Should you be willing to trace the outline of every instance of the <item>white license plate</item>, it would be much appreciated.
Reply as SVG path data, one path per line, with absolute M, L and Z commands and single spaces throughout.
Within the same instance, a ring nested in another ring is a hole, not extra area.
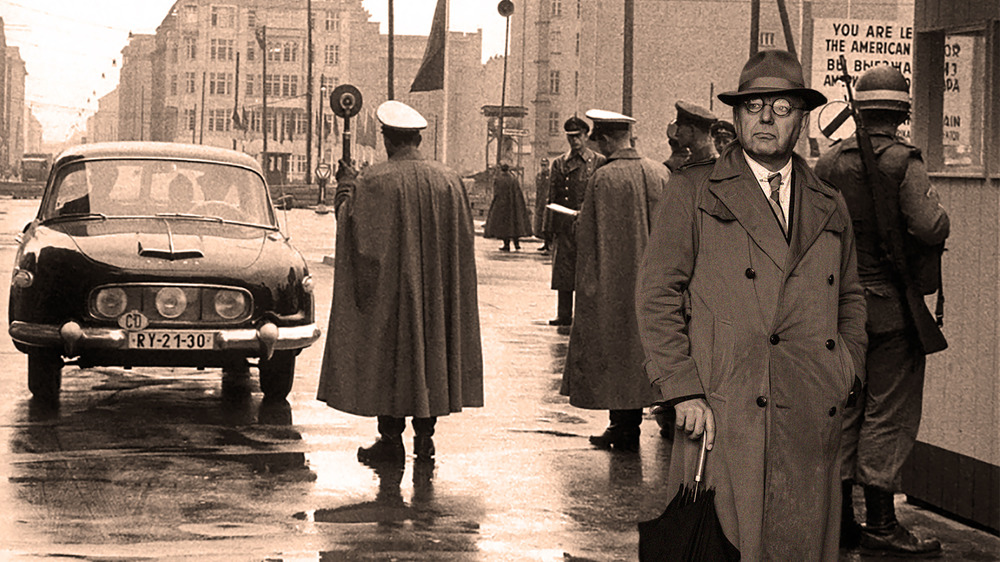
M 214 338 L 212 332 L 164 331 L 147 330 L 128 333 L 128 349 L 171 350 L 206 350 L 213 349 Z

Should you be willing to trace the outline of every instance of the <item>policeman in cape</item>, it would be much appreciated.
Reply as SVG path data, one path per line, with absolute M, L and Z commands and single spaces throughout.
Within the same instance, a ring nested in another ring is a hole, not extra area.
M 887 228 L 908 232 L 918 242 L 930 246 L 942 245 L 949 233 L 950 221 L 933 188 L 919 150 L 899 140 L 896 129 L 909 117 L 910 105 L 907 79 L 896 69 L 888 65 L 878 65 L 865 72 L 856 83 L 855 104 L 872 144 L 882 188 L 877 196 L 865 178 L 861 152 L 854 136 L 835 144 L 816 164 L 816 175 L 839 189 L 844 195 L 854 226 L 859 276 L 864 290 L 868 314 L 867 377 L 864 394 L 856 407 L 845 410 L 841 446 L 842 468 L 842 507 L 841 546 L 849 548 L 860 546 L 865 553 L 896 556 L 934 556 L 942 550 L 939 540 L 918 538 L 896 520 L 893 494 L 899 490 L 901 468 L 914 446 L 920 422 L 926 355 L 943 349 L 947 344 L 914 284 L 899 272 L 883 238 L 897 238 Z M 854 484 L 863 486 L 866 509 L 866 524 L 863 528 L 855 521 L 852 496 Z M 876 199 L 883 196 L 894 217 L 881 227 L 876 217 Z
M 564 122 L 564 129 L 570 149 L 553 160 L 549 176 L 549 190 L 548 201 L 575 211 L 580 211 L 585 186 L 595 170 L 605 162 L 606 158 L 588 147 L 586 143 L 590 127 L 584 119 L 574 116 Z M 577 251 L 574 229 L 575 216 L 553 211 L 549 227 L 553 235 L 553 259 L 551 289 L 558 292 L 557 316 L 548 323 L 555 326 L 567 326 L 572 323 Z

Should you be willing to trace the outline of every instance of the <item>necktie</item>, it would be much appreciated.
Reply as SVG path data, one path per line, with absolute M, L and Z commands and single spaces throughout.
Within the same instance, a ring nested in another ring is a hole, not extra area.
M 771 205 L 781 226 L 783 232 L 787 234 L 787 225 L 784 213 L 780 201 L 780 187 L 782 178 L 780 173 L 776 173 L 769 175 L 767 179 L 771 189 L 769 199 Z

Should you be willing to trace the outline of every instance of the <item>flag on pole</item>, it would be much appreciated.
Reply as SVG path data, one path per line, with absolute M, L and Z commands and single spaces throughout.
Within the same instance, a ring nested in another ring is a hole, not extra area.
M 447 29 L 446 14 L 446 6 L 447 0 L 438 0 L 427 44 L 421 65 L 409 91 L 418 92 L 440 90 L 444 89 L 445 45 Z

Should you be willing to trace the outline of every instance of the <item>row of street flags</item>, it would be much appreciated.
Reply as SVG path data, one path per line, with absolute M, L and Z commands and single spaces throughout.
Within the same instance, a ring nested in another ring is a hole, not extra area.
M 445 89 L 447 24 L 448 16 L 448 0 L 438 0 L 422 62 L 410 88 L 410 92 L 427 92 Z M 354 138 L 359 145 L 375 148 L 378 129 L 378 125 L 373 111 L 366 109 L 355 118 Z M 252 122 L 259 122 L 259 118 L 254 115 L 255 111 L 238 107 L 239 57 L 237 53 L 236 64 L 236 80 L 237 86 L 232 117 L 234 129 L 246 132 Z M 293 140 L 295 128 L 295 115 L 290 112 L 281 112 L 275 107 L 276 115 L 274 130 L 270 132 L 275 140 L 289 140 Z M 331 127 L 318 124 L 318 130 L 322 130 L 325 138 L 329 136 Z M 337 119 L 332 117 L 332 135 L 339 135 Z M 447 120 L 447 96 L 445 92 L 443 103 L 444 120 Z M 319 103 L 326 103 L 325 99 Z

